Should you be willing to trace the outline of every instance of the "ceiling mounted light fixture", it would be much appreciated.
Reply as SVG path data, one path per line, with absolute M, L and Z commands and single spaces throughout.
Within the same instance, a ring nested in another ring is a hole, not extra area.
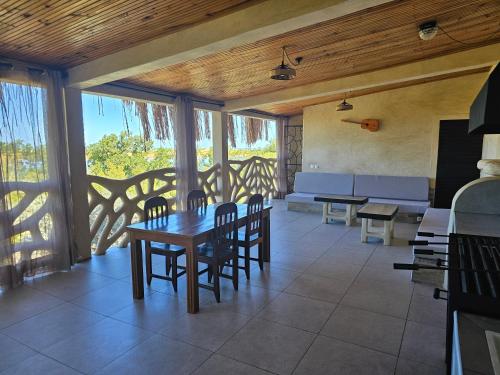
M 286 50 L 287 46 L 282 46 L 282 63 L 271 70 L 271 79 L 278 80 L 290 80 L 295 78 L 296 74 L 296 70 L 289 65 L 295 66 L 299 66 L 302 61 L 302 57 L 295 57 L 295 63 L 291 61 Z M 285 56 L 287 60 L 290 65 L 285 64 Z
M 423 40 L 425 41 L 433 39 L 436 35 L 438 31 L 439 28 L 437 22 L 434 20 L 420 24 L 419 27 L 419 37 Z
M 344 96 L 344 100 L 340 103 L 337 106 L 336 112 L 337 111 L 345 111 L 352 110 L 354 106 L 346 101 L 346 95 L 347 97 L 346 93 Z

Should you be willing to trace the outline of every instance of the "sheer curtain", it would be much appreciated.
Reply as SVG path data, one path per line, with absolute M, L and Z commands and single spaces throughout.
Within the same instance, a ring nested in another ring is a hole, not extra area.
M 193 103 L 191 98 L 183 96 L 178 96 L 175 101 L 174 108 L 174 119 L 176 153 L 176 190 L 177 210 L 184 211 L 188 192 L 198 187 L 197 174 L 196 145 L 196 135 Z
M 24 68 L 20 70 L 0 71 L 0 270 L 0 289 L 13 287 L 22 283 L 24 279 L 38 274 L 69 269 L 72 261 L 71 253 L 72 249 L 71 230 L 69 219 L 71 212 L 65 126 L 63 92 L 60 73 Z
M 288 152 L 286 140 L 286 128 L 288 125 L 288 117 L 279 117 L 276 122 L 276 127 L 277 163 L 278 197 L 283 199 L 287 192 L 287 171 L 286 164 L 288 157 Z

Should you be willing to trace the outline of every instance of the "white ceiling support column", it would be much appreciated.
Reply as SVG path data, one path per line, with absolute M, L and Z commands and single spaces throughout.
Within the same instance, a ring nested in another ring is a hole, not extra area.
M 66 84 L 72 87 L 87 88 L 162 68 L 261 40 L 369 8 L 389 2 L 392 0 L 267 0 L 245 8 L 211 20 L 103 57 L 69 69 Z
M 235 112 L 272 104 L 288 103 L 296 101 L 316 98 L 359 90 L 405 83 L 435 77 L 476 70 L 480 68 L 487 67 L 497 63 L 500 58 L 500 43 L 443 56 L 375 71 L 291 88 L 269 93 L 245 98 L 226 101 L 223 111 Z
M 228 115 L 224 112 L 217 111 L 212 113 L 213 126 L 212 131 L 214 162 L 219 164 L 221 168 L 220 171 L 221 172 L 217 180 L 221 192 L 221 196 L 216 197 L 218 202 L 226 202 L 230 201 L 228 167 L 228 138 L 227 119 Z
M 69 163 L 71 187 L 71 193 L 73 208 L 73 216 L 71 217 L 73 228 L 76 228 L 73 235 L 77 250 L 77 260 L 79 261 L 87 259 L 91 257 L 91 237 L 89 221 L 88 184 L 86 165 L 85 148 L 84 129 L 82 108 L 81 91 L 77 89 L 65 88 L 64 92 L 65 108 L 65 117 L 68 147 L 69 151 Z

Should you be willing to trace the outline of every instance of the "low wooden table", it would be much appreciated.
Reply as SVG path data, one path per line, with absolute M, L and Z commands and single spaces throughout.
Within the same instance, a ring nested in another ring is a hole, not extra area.
M 361 197 L 342 195 L 319 195 L 314 197 L 314 201 L 323 202 L 323 214 L 322 223 L 328 223 L 329 219 L 336 220 L 341 220 L 346 222 L 346 226 L 351 226 L 353 218 L 355 220 L 357 216 L 357 206 L 362 205 L 368 202 L 368 197 Z M 345 214 L 337 214 L 333 211 L 332 204 L 335 203 L 346 204 L 346 209 Z
M 391 245 L 391 241 L 393 236 L 394 226 L 394 220 L 399 208 L 397 205 L 387 204 L 368 203 L 358 211 L 358 217 L 362 219 L 361 238 L 361 242 L 367 242 L 367 237 L 373 237 L 382 238 L 384 241 L 384 245 Z M 374 227 L 371 222 L 374 220 L 384 221 L 384 227 Z

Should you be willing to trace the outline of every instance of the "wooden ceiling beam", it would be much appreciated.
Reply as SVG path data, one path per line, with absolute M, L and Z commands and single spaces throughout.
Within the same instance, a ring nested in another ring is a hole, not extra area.
M 487 46 L 397 66 L 360 74 L 328 80 L 254 96 L 226 101 L 223 110 L 229 112 L 239 111 L 258 108 L 271 105 L 289 103 L 356 91 L 397 84 L 401 84 L 433 77 L 474 70 L 493 65 L 500 60 L 500 43 L 496 43 Z
M 67 84 L 71 87 L 86 88 L 144 73 L 219 52 L 322 22 L 390 2 L 392 0 L 311 0 L 307 1 L 295 0 L 267 0 L 223 16 L 144 43 L 68 69 Z

